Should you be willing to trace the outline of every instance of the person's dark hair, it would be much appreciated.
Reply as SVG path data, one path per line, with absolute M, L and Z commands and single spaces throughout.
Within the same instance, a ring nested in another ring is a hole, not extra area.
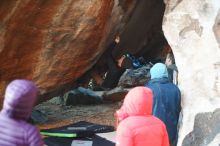
M 133 64 L 132 60 L 128 57 L 125 57 L 122 62 L 121 67 L 126 69 L 130 69 L 133 68 Z
M 167 54 L 167 58 L 169 58 L 172 62 L 172 64 L 175 64 L 175 60 L 174 55 L 172 52 L 170 52 Z

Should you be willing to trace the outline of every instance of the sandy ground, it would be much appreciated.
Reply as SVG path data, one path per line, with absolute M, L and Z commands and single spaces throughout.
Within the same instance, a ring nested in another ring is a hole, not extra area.
M 38 124 L 38 125 L 40 129 L 44 129 L 58 127 L 73 123 L 80 121 L 86 121 L 95 123 L 114 126 L 115 125 L 114 114 L 116 110 L 120 107 L 121 103 L 121 102 L 110 103 L 106 103 L 97 105 L 89 105 L 69 106 L 65 106 L 53 104 L 46 102 L 39 105 L 34 109 L 36 109 L 40 110 L 48 116 L 48 120 L 46 123 L 42 124 Z

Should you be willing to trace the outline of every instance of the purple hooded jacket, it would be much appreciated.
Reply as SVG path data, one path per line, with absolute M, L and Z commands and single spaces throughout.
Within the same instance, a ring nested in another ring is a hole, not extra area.
M 32 109 L 37 98 L 37 92 L 38 92 L 37 88 L 33 83 L 33 82 L 26 80 L 14 80 L 8 85 L 6 89 L 4 102 L 2 111 L 0 113 L 0 146 L 43 146 L 43 142 L 40 135 L 39 130 L 34 126 L 26 122 L 27 120 L 30 116 Z

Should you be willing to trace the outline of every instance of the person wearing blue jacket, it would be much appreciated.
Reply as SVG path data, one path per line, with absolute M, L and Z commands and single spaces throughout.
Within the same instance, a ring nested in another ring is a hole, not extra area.
M 173 146 L 176 146 L 177 142 L 178 135 L 177 128 L 179 116 L 181 109 L 181 94 L 179 88 L 168 79 L 168 72 L 165 64 L 161 63 L 157 63 L 150 69 L 151 78 L 145 86 L 149 88 L 153 91 L 153 115 L 157 117 L 162 120 L 165 124 L 168 132 L 170 144 Z

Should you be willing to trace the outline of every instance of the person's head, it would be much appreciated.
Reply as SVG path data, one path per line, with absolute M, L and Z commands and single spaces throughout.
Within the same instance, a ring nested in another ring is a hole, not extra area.
M 166 65 L 162 63 L 157 63 L 150 69 L 151 79 L 162 78 L 168 78 L 168 73 Z
M 166 57 L 165 64 L 168 66 L 176 63 L 175 62 L 174 56 L 172 52 L 171 52 L 169 53 L 168 53 Z
M 146 87 L 143 87 L 139 86 L 141 87 L 136 87 L 130 90 L 126 96 L 125 97 L 122 107 L 117 111 L 115 117 L 116 115 L 117 120 L 121 121 L 122 120 L 130 116 L 135 116 L 139 115 L 140 116 L 144 116 L 151 115 L 152 113 L 153 95 L 152 90 Z
M 26 120 L 29 118 L 32 111 L 32 109 L 37 99 L 38 90 L 34 83 L 31 81 L 22 79 L 18 79 L 13 81 L 7 86 L 5 93 L 5 97 L 4 101 L 3 108 L 2 112 L 8 116 L 15 119 L 19 119 Z

